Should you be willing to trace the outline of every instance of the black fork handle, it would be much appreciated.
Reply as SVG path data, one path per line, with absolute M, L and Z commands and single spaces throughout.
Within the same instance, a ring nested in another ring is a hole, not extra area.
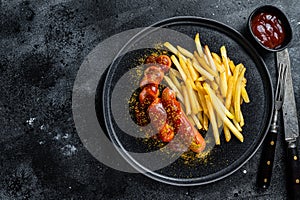
M 275 153 L 276 146 L 278 134 L 278 127 L 276 124 L 272 124 L 268 133 L 267 134 L 263 144 L 262 154 L 261 156 L 257 177 L 257 183 L 258 187 L 265 189 L 267 189 L 270 185 L 273 168 Z

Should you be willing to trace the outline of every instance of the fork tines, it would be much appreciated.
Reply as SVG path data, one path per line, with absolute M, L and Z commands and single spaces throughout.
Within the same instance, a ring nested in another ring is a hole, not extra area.
M 280 62 L 279 67 L 278 77 L 276 89 L 275 96 L 276 105 L 275 108 L 278 109 L 282 106 L 284 94 L 285 87 L 284 87 L 286 79 L 287 67 L 287 65 Z

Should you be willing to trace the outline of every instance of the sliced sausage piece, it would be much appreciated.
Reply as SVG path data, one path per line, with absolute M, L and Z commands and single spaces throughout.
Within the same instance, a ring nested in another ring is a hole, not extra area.
M 173 140 L 175 134 L 174 132 L 174 128 L 167 123 L 165 123 L 165 125 L 160 131 L 158 135 L 160 139 L 164 142 L 171 142 L 169 141 Z
M 152 84 L 159 85 L 163 79 L 164 75 L 164 74 L 163 70 L 159 67 L 155 66 L 150 66 L 144 71 L 144 75 L 140 83 L 140 87 L 142 87 L 148 84 Z
M 159 92 L 158 85 L 156 84 L 147 84 L 142 90 L 139 95 L 139 101 L 142 107 L 146 108 L 159 96 Z
M 163 73 L 167 73 L 169 70 L 172 64 L 172 62 L 169 56 L 165 55 L 161 55 L 156 58 L 156 63 L 160 64 L 160 68 L 165 72 Z
M 148 112 L 147 110 L 150 120 L 150 122 L 152 126 L 158 133 L 159 138 L 164 142 L 170 142 L 174 137 L 174 128 L 168 124 L 167 118 L 167 114 L 165 109 L 164 108 L 160 98 L 156 98 L 151 104 L 148 109 Z
M 148 108 L 147 112 L 149 116 L 151 123 L 152 126 L 158 131 L 159 131 L 165 126 L 167 119 L 167 114 L 161 102 L 161 100 L 162 99 L 158 98 L 154 100 Z
M 162 95 L 162 103 L 166 111 L 167 111 L 168 119 L 170 123 L 174 128 L 176 134 L 180 134 L 180 136 L 182 139 L 182 143 L 185 144 L 190 141 L 191 137 L 192 139 L 192 144 L 190 145 L 190 149 L 195 152 L 198 153 L 204 150 L 206 145 L 206 143 L 203 137 L 202 136 L 194 126 L 190 123 L 185 114 L 182 110 L 180 104 L 176 99 L 175 94 L 175 92 L 170 89 L 168 87 L 163 90 Z

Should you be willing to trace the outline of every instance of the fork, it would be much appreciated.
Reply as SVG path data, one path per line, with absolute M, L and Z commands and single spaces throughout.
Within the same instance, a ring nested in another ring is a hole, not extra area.
M 276 89 L 275 94 L 275 104 L 274 111 L 272 119 L 272 122 L 269 131 L 266 136 L 263 147 L 262 154 L 258 171 L 257 182 L 258 186 L 264 189 L 268 188 L 270 184 L 272 174 L 275 151 L 278 132 L 278 116 L 279 112 L 282 107 L 283 103 L 284 93 L 285 88 L 284 86 L 286 77 L 287 65 L 283 64 L 280 64 L 279 67 L 278 77 Z

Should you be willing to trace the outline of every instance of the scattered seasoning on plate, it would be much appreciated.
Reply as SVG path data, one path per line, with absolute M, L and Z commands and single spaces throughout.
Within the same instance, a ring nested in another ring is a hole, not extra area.
M 271 12 L 262 12 L 253 17 L 251 21 L 251 27 L 252 31 L 258 40 L 265 46 L 272 49 L 275 49 L 281 46 L 284 41 L 285 37 L 285 30 L 281 20 L 279 19 L 277 15 Z

